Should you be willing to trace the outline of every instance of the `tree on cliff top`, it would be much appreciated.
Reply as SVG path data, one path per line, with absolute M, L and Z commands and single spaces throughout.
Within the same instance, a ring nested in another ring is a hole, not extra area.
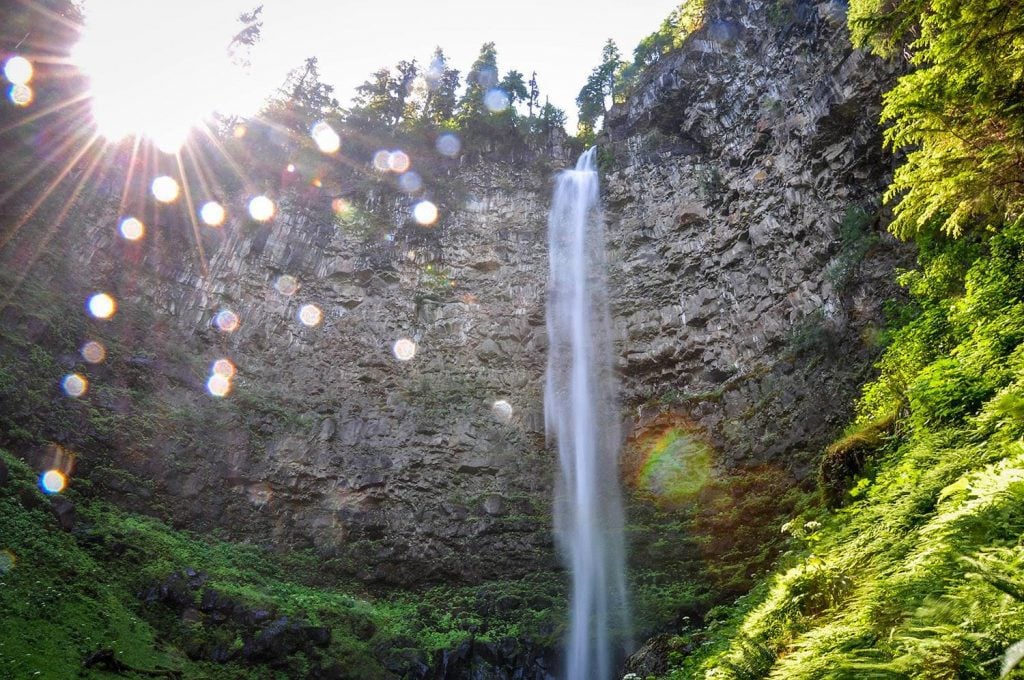
M 448 60 L 442 48 L 437 46 L 433 55 L 429 66 L 424 74 L 427 90 L 424 99 L 422 114 L 424 120 L 438 126 L 451 124 L 455 114 L 457 103 L 457 92 L 460 82 L 459 71 L 450 67 Z
M 1024 90 L 1024 4 L 1019 0 L 996 1 L 986 0 L 852 0 L 849 20 L 855 42 L 887 57 L 902 51 L 913 67 L 884 98 L 885 142 L 892 150 L 906 152 L 906 158 L 896 171 L 886 199 L 895 203 L 895 219 L 890 229 L 899 236 L 910 237 L 920 232 L 939 231 L 955 237 L 971 230 L 990 228 L 1019 219 L 1024 213 Z
M 579 115 L 579 123 L 581 130 L 588 131 L 594 130 L 598 119 L 604 116 L 607 111 L 607 99 L 614 93 L 617 73 L 624 64 L 618 48 L 612 39 L 608 39 L 602 49 L 602 61 L 591 73 L 576 99 Z

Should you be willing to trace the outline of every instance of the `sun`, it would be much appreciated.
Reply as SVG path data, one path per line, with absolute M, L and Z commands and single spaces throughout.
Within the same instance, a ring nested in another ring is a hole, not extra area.
M 81 39 L 72 52 L 72 61 L 88 79 L 92 112 L 99 134 L 111 141 L 131 136 L 148 138 L 166 153 L 177 153 L 193 128 L 203 124 L 214 111 L 247 116 L 258 107 L 259 101 L 247 86 L 245 74 L 229 57 L 228 46 L 238 28 L 233 3 L 192 0 L 92 0 L 84 6 L 85 18 Z

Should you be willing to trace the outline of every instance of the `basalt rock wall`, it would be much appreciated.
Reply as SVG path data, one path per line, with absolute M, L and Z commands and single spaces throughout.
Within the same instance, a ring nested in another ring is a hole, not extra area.
M 845 27 L 845 5 L 837 1 L 712 3 L 705 26 L 678 51 L 657 62 L 626 104 L 616 105 L 607 118 L 607 137 L 614 157 L 606 182 L 621 367 L 635 423 L 640 428 L 667 412 L 680 416 L 708 439 L 726 466 L 771 464 L 789 471 L 796 481 L 813 476 L 819 450 L 850 415 L 852 402 L 875 353 L 883 301 L 897 294 L 891 283 L 893 266 L 909 256 L 886 232 L 878 200 L 886 181 L 888 159 L 882 155 L 879 126 L 880 93 L 891 75 L 883 64 L 850 46 Z
M 141 444 L 111 454 L 134 475 L 152 482 L 145 495 L 98 469 L 96 484 L 142 508 L 158 508 L 180 524 L 281 547 L 308 546 L 362 579 L 397 583 L 510 577 L 557 565 L 549 518 L 555 457 L 545 443 L 542 398 L 545 347 L 546 225 L 551 186 L 549 172 L 484 162 L 458 168 L 465 190 L 432 227 L 414 227 L 407 209 L 396 203 L 388 235 L 374 241 L 283 202 L 275 220 L 257 228 L 232 219 L 206 242 L 206 271 L 194 257 L 141 263 L 137 277 L 117 285 L 116 211 L 98 209 L 75 254 L 91 287 L 116 290 L 123 306 L 150 309 L 199 366 L 226 356 L 238 367 L 231 393 L 219 400 L 205 391 L 203 368 L 156 359 L 151 370 L 165 375 L 157 398 L 186 416 Z M 895 262 L 905 256 L 877 224 L 877 199 L 887 173 L 877 123 L 884 68 L 849 45 L 841 3 L 713 3 L 706 26 L 653 67 L 628 101 L 610 112 L 601 146 L 611 282 L 624 418 L 634 438 L 665 415 L 677 419 L 710 443 L 718 469 L 767 463 L 788 471 L 795 484 L 813 475 L 815 454 L 842 425 L 877 350 L 872 342 Z M 222 309 L 238 314 L 238 330 L 225 334 L 213 321 Z M 297 315 L 306 303 L 323 311 L 319 323 L 307 327 Z M 415 343 L 415 356 L 402 361 L 393 350 L 401 338 Z M 852 229 L 840 225 L 859 208 L 868 216 Z M 277 285 L 282 274 L 295 277 L 296 292 Z M 407 239 L 413 229 L 432 229 L 429 239 Z M 178 240 L 182 250 L 193 248 L 185 229 Z

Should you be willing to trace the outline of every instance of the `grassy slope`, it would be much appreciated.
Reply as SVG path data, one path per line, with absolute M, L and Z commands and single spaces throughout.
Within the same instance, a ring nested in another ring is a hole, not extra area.
M 170 528 L 153 519 L 124 513 L 106 504 L 68 493 L 76 501 L 80 525 L 71 533 L 61 531 L 45 497 L 35 487 L 35 474 L 14 457 L 0 450 L 13 478 L 0 489 L 0 547 L 16 557 L 12 568 L 5 558 L 0 571 L 0 678 L 109 677 L 101 671 L 79 673 L 83 659 L 100 648 L 113 648 L 124 662 L 138 668 L 171 668 L 183 671 L 185 677 L 224 678 L 302 677 L 307 661 L 298 653 L 285 670 L 191 661 L 184 651 L 192 644 L 215 641 L 237 649 L 243 642 L 230 627 L 186 623 L 162 604 L 143 604 L 137 593 L 187 566 L 208 573 L 209 586 L 252 607 L 262 607 L 332 629 L 332 643 L 322 656 L 341 665 L 350 678 L 389 678 L 379 659 L 379 649 L 408 645 L 418 650 L 453 648 L 468 638 L 484 641 L 535 632 L 552 618 L 551 609 L 561 611 L 560 583 L 545 574 L 517 582 L 470 587 L 439 587 L 416 593 L 391 593 L 387 601 L 373 600 L 354 584 L 325 583 L 319 578 L 317 558 L 307 552 L 273 556 L 255 547 L 203 539 Z M 512 603 L 506 616 L 484 618 L 478 613 L 480 596 L 493 591 Z
M 822 504 L 786 525 L 799 548 L 785 558 L 776 574 L 731 608 L 717 613 L 708 631 L 676 639 L 677 647 L 696 642 L 699 651 L 677 659 L 672 678 L 865 678 L 870 677 L 997 678 L 1005 649 L 1024 637 L 1024 444 L 1024 225 L 1019 224 L 994 235 L 967 241 L 922 242 L 920 269 L 902 276 L 914 299 L 891 336 L 878 379 L 865 388 L 851 440 L 869 443 L 866 467 L 834 495 L 845 497 L 846 506 L 831 511 Z M 897 417 L 885 436 L 858 437 L 895 412 Z

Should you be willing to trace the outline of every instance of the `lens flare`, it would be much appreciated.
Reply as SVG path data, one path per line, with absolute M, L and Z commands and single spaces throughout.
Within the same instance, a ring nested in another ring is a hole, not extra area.
M 106 357 L 106 349 L 102 344 L 96 341 L 88 341 L 80 348 L 80 354 L 86 362 L 93 364 L 98 364 L 103 362 Z
M 177 2 L 89 2 L 84 12 L 84 25 L 79 42 L 71 49 L 70 60 L 88 80 L 91 110 L 99 133 L 110 141 L 130 135 L 147 137 L 163 151 L 173 153 L 180 148 L 190 129 L 203 123 L 215 111 L 230 115 L 247 115 L 258 109 L 260 97 L 250 80 L 225 48 L 236 31 L 236 13 L 230 3 L 181 0 Z
M 511 420 L 513 413 L 513 408 L 509 402 L 502 399 L 494 402 L 491 407 L 492 413 L 499 422 L 507 423 Z
M 86 378 L 80 374 L 76 373 L 66 375 L 63 379 L 61 383 L 63 391 L 70 397 L 80 397 L 86 393 L 88 386 L 88 382 Z
M 390 170 L 390 152 L 385 150 L 379 150 L 374 154 L 372 162 L 375 169 L 381 172 L 386 172 Z
M 247 127 L 243 124 L 238 124 L 233 127 L 232 134 L 237 140 L 243 138 L 247 133 Z
M 298 316 L 301 322 L 308 327 L 312 327 L 321 323 L 322 319 L 322 310 L 317 306 L 313 304 L 305 304 L 300 308 Z
M 351 203 L 343 198 L 335 198 L 331 204 L 333 212 L 340 217 L 347 217 L 353 210 Z
M 230 310 L 221 310 L 214 316 L 214 322 L 218 329 L 226 333 L 232 333 L 239 327 L 240 319 L 236 313 Z
M 222 358 L 215 361 L 212 365 L 211 370 L 213 375 L 218 375 L 230 379 L 234 377 L 236 373 L 236 367 L 228 358 Z
M 699 436 L 683 427 L 677 426 L 657 431 L 638 442 L 636 447 L 640 456 L 636 480 L 637 486 L 657 502 L 671 506 L 683 503 L 693 498 L 708 483 L 712 473 L 712 450 Z
M 97 319 L 108 319 L 115 314 L 117 305 L 113 297 L 106 293 L 97 293 L 90 297 L 87 303 L 87 307 L 90 314 Z
M 17 106 L 22 107 L 30 105 L 34 99 L 34 92 L 30 86 L 22 84 L 15 84 L 10 88 L 9 95 L 10 100 Z
M 314 141 L 321 152 L 328 154 L 333 154 L 339 150 L 341 141 L 337 132 L 329 125 L 325 122 L 321 121 L 313 125 L 311 131 L 311 135 Z
M 144 225 L 138 218 L 130 217 L 123 220 L 120 224 L 119 230 L 123 238 L 131 241 L 135 241 L 139 239 L 144 235 L 145 229 Z
M 493 88 L 486 93 L 484 97 L 484 103 L 487 109 L 493 113 L 499 113 L 509 108 L 510 100 L 508 94 L 499 88 Z
M 294 295 L 298 291 L 299 285 L 298 281 L 293 276 L 285 274 L 278 277 L 275 283 L 275 287 L 278 292 L 283 295 L 288 296 Z
M 439 153 L 447 157 L 453 157 L 457 155 L 461 148 L 461 143 L 459 139 L 455 134 L 450 133 L 446 133 L 439 136 L 436 142 L 435 147 Z
M 17 560 L 16 555 L 11 551 L 6 549 L 4 550 L 0 550 L 0 575 L 4 575 L 11 571 L 15 567 Z
M 423 226 L 428 226 L 433 224 L 438 218 L 438 211 L 436 205 L 429 201 L 421 201 L 416 203 L 413 209 L 413 216 L 416 222 Z
M 152 193 L 157 200 L 164 203 L 169 203 L 174 201 L 178 198 L 180 189 L 176 180 L 169 176 L 163 175 L 154 179 L 151 186 Z
M 209 377 L 207 384 L 207 390 L 212 396 L 219 397 L 224 397 L 231 391 L 231 381 L 228 377 L 215 373 Z
M 489 90 L 497 85 L 498 81 L 498 73 L 496 68 L 489 66 L 485 66 L 478 71 L 476 75 L 476 84 L 485 90 Z
M 52 469 L 43 473 L 40 478 L 39 485 L 41 489 L 44 493 L 51 494 L 59 493 L 65 489 L 67 481 L 65 476 L 60 470 Z
M 255 220 L 259 222 L 265 222 L 274 217 L 276 208 L 274 202 L 269 198 L 263 195 L 254 197 L 249 203 L 248 208 L 250 216 Z
M 226 218 L 226 211 L 222 205 L 215 201 L 208 201 L 200 208 L 200 217 L 205 224 L 212 227 L 222 226 Z
M 401 190 L 407 193 L 414 193 L 418 191 L 422 188 L 422 180 L 418 173 L 414 171 L 408 171 L 399 177 L 399 186 Z
M 188 128 L 175 126 L 156 130 L 150 133 L 151 138 L 155 146 L 164 153 L 171 155 L 177 154 L 184 145 L 188 135 Z
M 406 338 L 400 338 L 393 344 L 393 355 L 400 361 L 409 361 L 415 357 L 417 349 L 416 343 L 410 339 Z
M 390 153 L 388 159 L 388 169 L 397 174 L 405 173 L 410 167 L 411 161 L 408 155 L 399 149 Z
M 255 505 L 262 506 L 272 501 L 273 493 L 271 486 L 264 482 L 251 485 L 247 490 L 249 501 Z
M 33 74 L 33 66 L 29 60 L 20 56 L 13 56 L 6 61 L 3 68 L 4 74 L 8 81 L 15 85 L 26 85 L 31 81 Z

